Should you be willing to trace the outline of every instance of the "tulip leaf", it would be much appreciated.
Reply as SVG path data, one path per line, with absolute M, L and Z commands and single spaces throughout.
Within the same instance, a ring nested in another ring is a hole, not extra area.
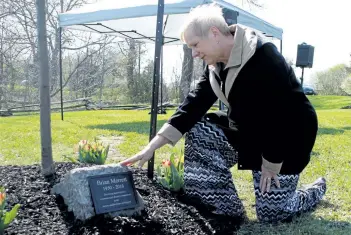
M 4 220 L 4 226 L 5 228 L 14 220 L 17 215 L 17 212 L 20 206 L 19 204 L 16 204 L 12 209 L 11 211 L 5 213 Z
M 179 191 L 182 186 L 181 183 L 180 177 L 177 170 L 173 164 L 171 164 L 172 179 L 173 183 L 172 186 L 174 187 L 172 187 L 174 191 Z
M 160 178 L 160 181 L 163 186 L 164 187 L 168 189 L 170 189 L 170 185 L 168 183 L 165 179 L 166 178 Z
M 174 158 L 175 154 L 173 152 L 170 157 L 170 162 L 174 164 L 175 162 L 175 156 Z

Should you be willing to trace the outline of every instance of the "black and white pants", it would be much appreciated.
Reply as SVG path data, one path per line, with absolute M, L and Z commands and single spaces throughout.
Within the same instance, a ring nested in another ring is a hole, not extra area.
M 233 183 L 230 168 L 236 164 L 238 159 L 236 150 L 230 145 L 222 130 L 213 124 L 204 120 L 199 122 L 186 134 L 185 149 L 185 165 L 184 173 L 185 193 L 192 198 L 199 200 L 200 202 L 213 208 L 214 213 L 235 216 L 243 216 L 245 210 Z M 282 221 L 302 212 L 307 212 L 314 208 L 324 195 L 326 191 L 326 187 L 325 183 L 312 186 L 302 190 L 296 190 L 297 184 L 299 179 L 299 175 L 278 175 L 281 188 L 275 188 L 274 180 L 272 180 L 272 188 L 270 192 L 261 193 L 259 187 L 261 171 L 252 171 L 256 201 L 256 213 L 259 220 L 265 222 L 275 222 Z

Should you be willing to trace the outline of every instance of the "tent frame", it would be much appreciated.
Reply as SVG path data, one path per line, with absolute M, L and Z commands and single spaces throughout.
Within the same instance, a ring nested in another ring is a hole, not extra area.
M 163 32 L 167 24 L 168 14 L 164 23 L 163 21 L 164 7 L 164 0 L 158 0 L 157 20 L 156 25 L 156 37 L 149 37 L 142 34 L 134 30 L 126 31 L 117 31 L 107 26 L 100 23 L 89 24 L 77 24 L 88 28 L 98 33 L 102 34 L 117 33 L 127 38 L 136 40 L 141 39 L 148 39 L 155 43 L 154 66 L 153 85 L 150 128 L 149 141 L 150 141 L 155 137 L 157 128 L 158 101 L 159 95 L 159 86 L 161 80 L 161 102 L 160 109 L 162 114 L 162 100 L 163 60 L 163 45 L 180 40 L 178 38 L 164 37 Z M 62 121 L 64 120 L 63 109 L 63 102 L 62 75 L 63 77 L 62 68 L 62 31 L 63 27 L 60 25 L 59 32 L 59 53 L 60 73 L 59 71 L 60 79 L 61 119 Z M 148 170 L 147 172 L 148 178 L 153 179 L 154 175 L 154 154 L 148 162 Z M 110 32 L 102 32 L 91 27 L 89 27 L 93 25 L 98 25 L 110 30 Z M 233 11 L 234 14 L 231 15 L 230 23 L 237 23 L 237 19 L 239 12 Z M 132 37 L 124 33 L 133 33 L 139 36 L 137 37 Z M 280 51 L 282 54 L 282 44 L 283 40 L 280 38 Z M 223 108 L 223 104 L 220 101 L 219 106 L 220 110 Z M 172 40 L 165 43 L 164 38 L 170 39 Z

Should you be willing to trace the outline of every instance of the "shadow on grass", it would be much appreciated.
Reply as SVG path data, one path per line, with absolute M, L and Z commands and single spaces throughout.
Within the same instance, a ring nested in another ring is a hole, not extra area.
M 274 231 L 274 234 L 284 234 L 288 235 L 301 234 L 331 234 L 337 229 L 338 234 L 349 234 L 351 227 L 351 223 L 347 221 L 339 221 L 329 220 L 319 217 L 317 217 L 309 213 L 307 213 L 300 216 L 296 217 L 289 222 L 281 222 L 274 224 L 269 224 L 260 222 L 256 220 L 247 222 L 240 227 L 241 234 L 271 234 L 272 230 Z M 271 227 L 267 229 L 268 226 Z
M 87 128 L 92 129 L 96 129 L 113 130 L 127 132 L 136 132 L 140 134 L 148 134 L 150 130 L 150 122 L 146 121 L 141 121 L 143 122 L 133 122 L 117 123 L 107 124 L 97 125 L 93 125 L 87 126 Z M 342 134 L 346 131 L 351 130 L 351 126 L 345 126 L 347 127 L 337 128 L 319 128 L 318 130 L 318 134 L 321 135 L 329 135 Z M 157 127 L 158 129 L 167 121 L 165 120 L 158 120 L 157 123 Z
M 236 231 L 240 230 L 242 234 L 260 234 L 261 231 L 266 229 L 268 225 L 273 226 L 275 231 L 285 234 L 286 226 L 292 226 L 301 222 L 308 221 L 314 226 L 317 226 L 316 231 L 320 231 L 322 227 L 332 230 L 335 229 L 339 229 L 343 231 L 351 231 L 351 223 L 347 221 L 339 221 L 327 220 L 320 217 L 315 217 L 312 213 L 319 207 L 329 208 L 334 211 L 341 208 L 339 206 L 324 200 L 321 201 L 318 206 L 314 208 L 310 211 L 295 215 L 282 222 L 272 223 L 267 224 L 256 220 L 252 221 L 246 217 L 242 218 L 238 218 L 211 214 L 210 208 L 209 208 L 196 201 L 193 201 L 189 198 L 185 196 L 184 198 L 177 196 L 178 200 L 186 205 L 187 212 L 206 232 L 218 234 L 236 234 Z M 302 228 L 302 231 L 311 229 L 308 225 L 306 228 Z M 197 210 L 191 209 L 196 208 Z
M 323 200 L 322 200 L 319 205 L 321 207 L 332 209 L 335 211 L 336 210 L 340 209 L 340 206 L 335 204 L 330 203 L 329 201 Z
M 293 235 L 299 232 L 305 234 L 304 232 L 311 234 L 321 234 L 320 231 L 328 231 L 322 234 L 328 234 L 336 229 L 341 232 L 336 234 L 350 234 L 343 232 L 351 231 L 351 223 L 348 221 L 337 221 L 333 220 L 325 219 L 320 216 L 316 216 L 312 213 L 320 208 L 327 208 L 333 211 L 340 209 L 339 205 L 330 203 L 330 202 L 325 200 L 321 200 L 318 205 L 311 210 L 306 212 L 300 213 L 290 217 L 286 220 L 282 222 L 273 223 L 269 223 L 269 226 L 273 226 L 269 230 L 273 229 L 276 233 L 273 234 L 280 234 Z M 245 222 L 240 228 L 240 232 L 243 234 L 261 234 L 263 230 L 267 232 L 267 223 L 261 222 L 257 220 L 250 221 Z M 292 228 L 287 231 L 288 227 Z
M 312 151 L 311 153 L 311 157 L 319 157 L 320 155 L 320 153 L 318 152 Z
M 339 129 L 333 128 L 319 128 L 318 133 L 320 135 L 331 135 L 342 134 L 346 131 L 351 130 L 351 126 L 345 126 L 347 127 L 337 128 Z
M 145 122 L 133 122 L 119 123 L 111 124 L 95 125 L 91 125 L 86 127 L 90 129 L 95 129 L 112 130 L 126 132 L 135 132 L 141 134 L 149 134 L 150 130 L 150 122 L 149 122 L 143 121 Z M 167 120 L 160 120 L 158 121 L 157 122 L 157 129 L 160 129 L 162 126 L 166 121 Z

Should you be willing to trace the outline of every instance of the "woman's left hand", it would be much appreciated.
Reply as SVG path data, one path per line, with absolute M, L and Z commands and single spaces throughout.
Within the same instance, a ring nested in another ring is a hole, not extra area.
M 271 180 L 274 179 L 276 184 L 279 189 L 280 187 L 280 183 L 277 174 L 276 174 L 272 172 L 267 169 L 262 165 L 261 168 L 260 188 L 262 193 L 266 192 L 270 192 L 271 184 Z

